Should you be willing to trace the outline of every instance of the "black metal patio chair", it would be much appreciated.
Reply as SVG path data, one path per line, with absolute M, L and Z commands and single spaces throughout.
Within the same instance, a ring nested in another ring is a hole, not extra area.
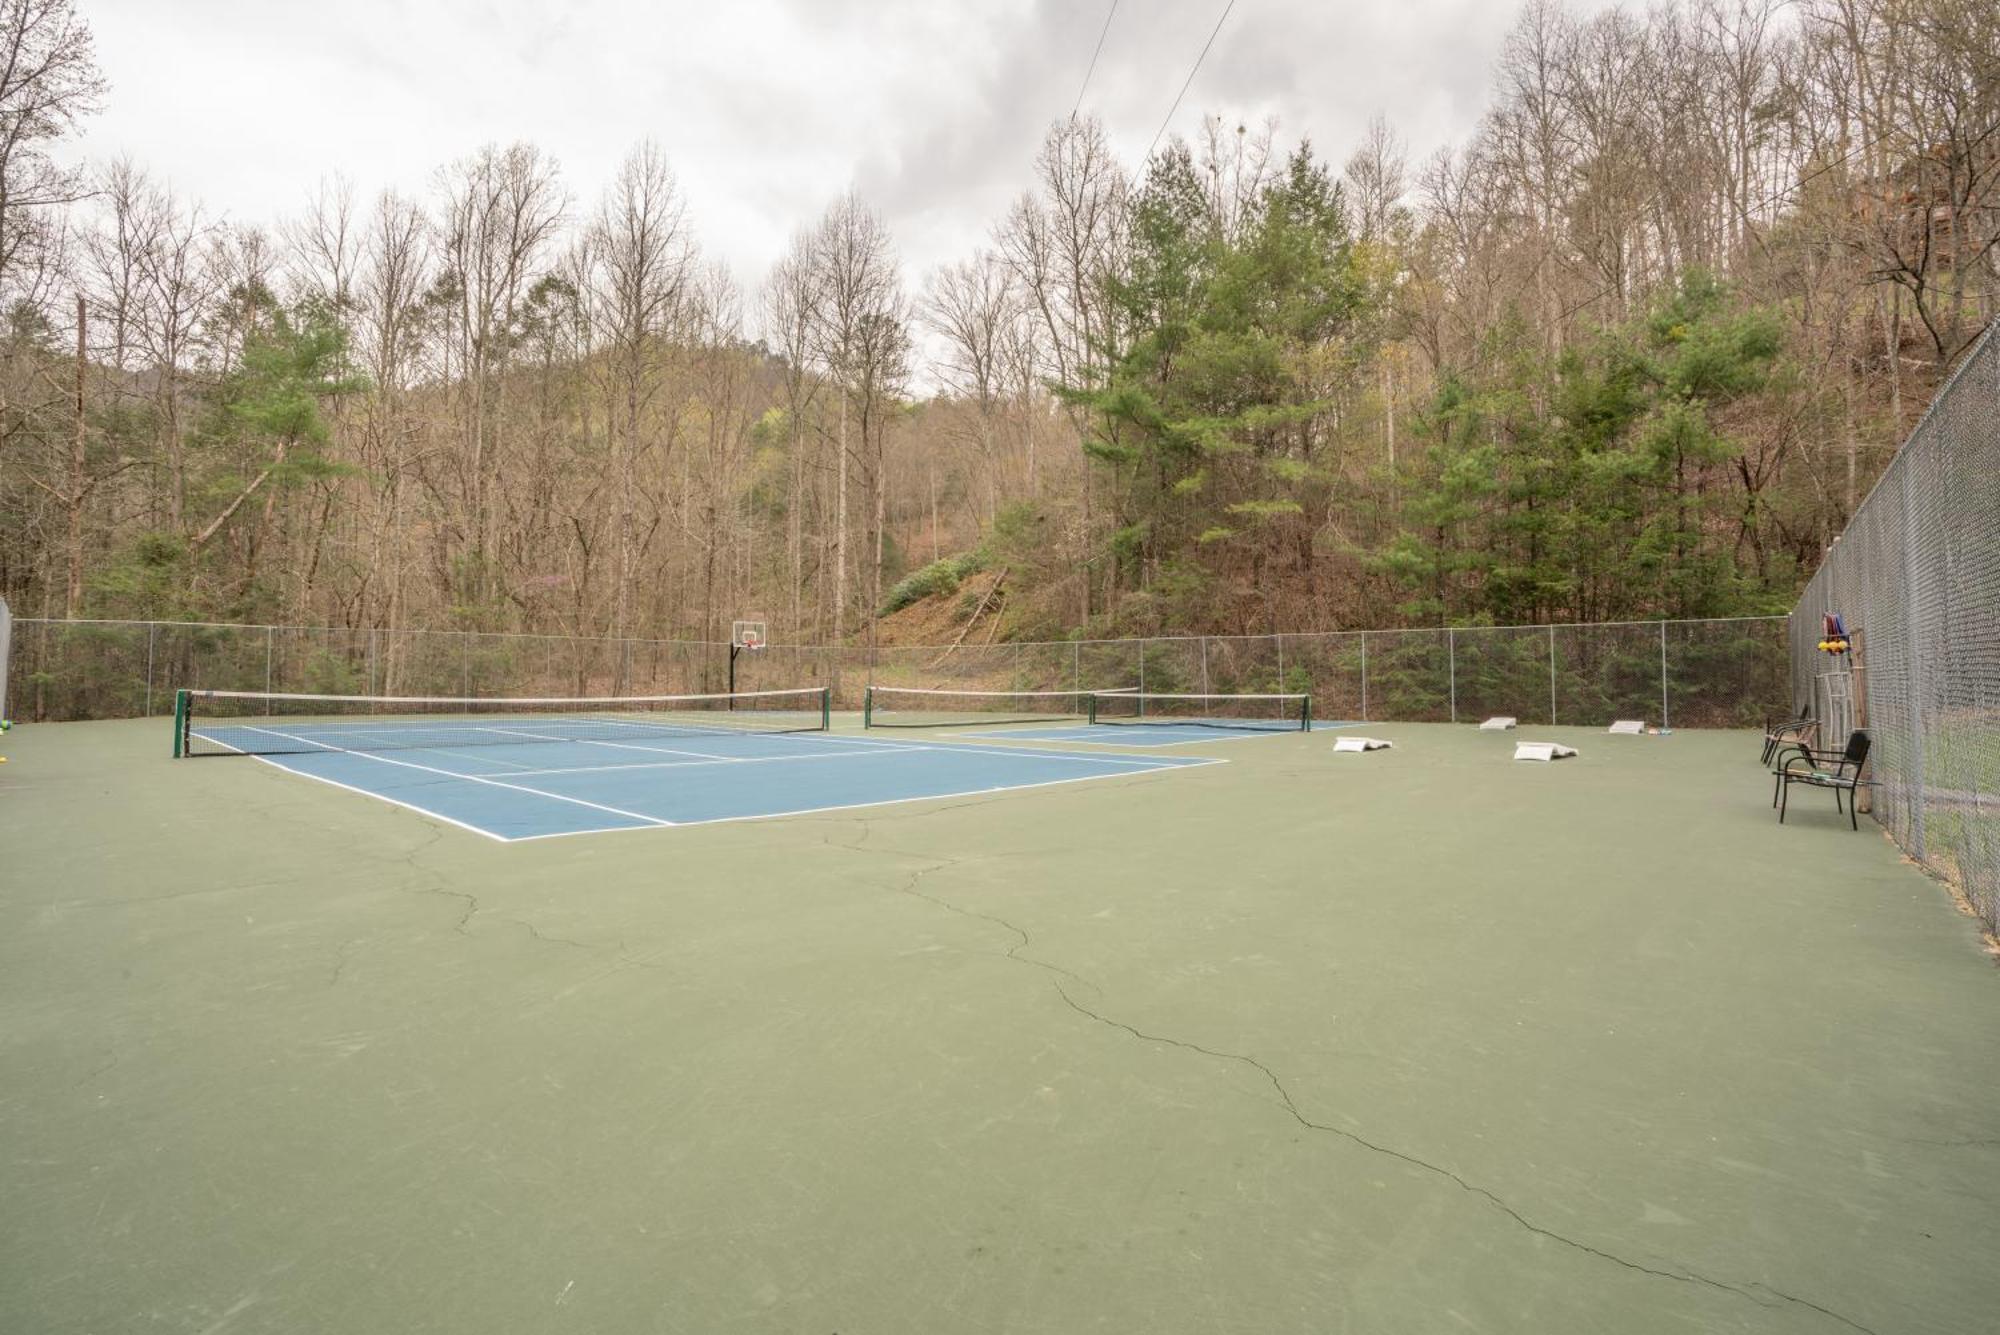
M 1774 770 L 1774 805 L 1779 809 L 1781 824 L 1785 820 L 1790 786 L 1795 782 L 1834 791 L 1837 811 L 1841 809 L 1841 792 L 1848 793 L 1846 807 L 1852 828 L 1858 830 L 1858 788 L 1870 783 L 1860 777 L 1870 751 L 1870 739 L 1866 730 L 1855 730 L 1842 751 L 1818 750 L 1799 742 L 1785 746 L 1778 753 L 1779 764 Z
M 1817 731 L 1817 723 L 1809 711 L 1802 709 L 1795 718 L 1787 720 L 1765 720 L 1764 739 L 1760 763 L 1770 766 L 1780 748 L 1794 744 L 1809 744 Z

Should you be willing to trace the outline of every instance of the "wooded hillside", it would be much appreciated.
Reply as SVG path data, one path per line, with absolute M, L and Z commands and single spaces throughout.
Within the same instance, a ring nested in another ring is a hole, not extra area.
M 130 162 L 70 165 L 65 140 L 109 96 L 70 0 L 4 0 L 0 122 L 0 586 L 18 613 L 720 639 L 732 617 L 761 611 L 786 642 L 866 637 L 872 616 L 985 569 L 1007 571 L 1001 638 L 1711 616 L 1785 609 L 1957 354 L 1994 312 L 2000 197 L 2000 19 L 1991 0 L 1695 0 L 1579 18 L 1553 2 L 1525 7 L 1494 73 L 1493 101 L 1472 141 L 1414 162 L 1385 118 L 1357 145 L 1313 141 L 1310 127 L 1209 121 L 1197 142 L 1166 141 L 1146 163 L 1119 162 L 1090 118 L 1052 124 L 1012 206 L 949 267 L 910 276 L 881 218 L 851 193 L 802 226 L 758 292 L 739 292 L 691 230 L 668 143 L 640 142 L 608 185 L 574 184 L 529 144 L 474 148 L 414 199 L 331 181 L 305 211 L 268 229 L 219 221 Z

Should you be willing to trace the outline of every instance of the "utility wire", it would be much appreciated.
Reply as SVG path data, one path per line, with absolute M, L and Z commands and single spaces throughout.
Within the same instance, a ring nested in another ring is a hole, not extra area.
M 1197 58 L 1147 151 L 1146 158 L 1150 159 L 1160 139 L 1165 132 L 1200 67 L 1234 6 L 1236 0 L 1229 0 L 1208 39 Z
M 1080 110 L 1081 103 L 1088 87 L 1118 5 L 1118 0 L 1112 0 L 1081 86 L 1071 113 L 1071 119 L 1074 120 Z

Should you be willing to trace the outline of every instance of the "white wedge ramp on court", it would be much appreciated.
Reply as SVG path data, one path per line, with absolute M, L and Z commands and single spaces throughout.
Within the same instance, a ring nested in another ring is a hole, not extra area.
M 1392 744 L 1389 740 L 1354 736 L 1344 736 L 1336 739 L 1334 749 L 1335 753 L 1348 752 L 1362 753 L 1391 748 Z
M 1479 725 L 1479 729 L 1495 731 L 1510 730 L 1517 726 L 1517 718 L 1510 716 L 1496 716 L 1486 720 Z
M 1646 723 L 1642 720 L 1617 720 L 1612 723 L 1608 729 L 1608 733 L 1616 735 L 1646 735 Z
M 1579 754 L 1576 748 L 1549 742 L 1524 742 L 1517 743 L 1514 755 L 1514 760 L 1545 761 L 1574 757 Z

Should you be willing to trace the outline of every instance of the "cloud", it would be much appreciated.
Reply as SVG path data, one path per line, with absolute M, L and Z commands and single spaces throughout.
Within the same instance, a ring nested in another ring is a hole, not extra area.
M 1107 11 L 1095 0 L 940 3 L 936 0 L 572 0 L 349 0 L 332 26 L 320 7 L 230 0 L 95 0 L 88 9 L 114 90 L 83 148 L 97 160 L 127 153 L 218 213 L 267 224 L 302 207 L 321 178 L 343 172 L 362 190 L 427 191 L 434 169 L 488 141 L 532 140 L 556 157 L 583 213 L 637 141 L 652 137 L 674 163 L 703 243 L 747 289 L 756 287 L 795 229 L 816 219 L 833 196 L 852 185 L 889 221 L 912 277 L 987 242 L 993 222 L 1030 179 L 1034 153 L 1047 129 L 1074 105 Z M 1238 0 L 1170 127 L 1189 134 L 1208 110 L 1255 124 L 1275 115 L 1287 145 L 1305 135 L 1338 164 L 1374 114 L 1386 113 L 1418 157 L 1470 133 L 1485 103 L 1491 66 L 1514 9 L 1480 0 L 1408 0 L 1357 7 L 1312 0 Z M 1222 0 L 1120 0 L 1084 101 L 1128 164 L 1140 161 L 1221 11 Z

